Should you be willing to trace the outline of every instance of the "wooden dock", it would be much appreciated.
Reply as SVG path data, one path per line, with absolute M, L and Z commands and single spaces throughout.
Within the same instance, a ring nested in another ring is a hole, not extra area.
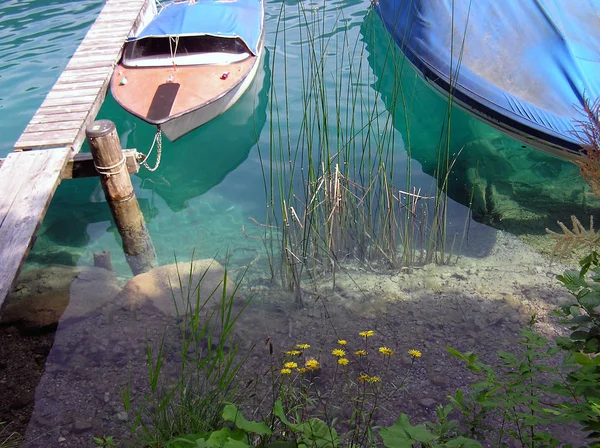
M 74 177 L 77 155 L 85 138 L 85 128 L 93 122 L 104 100 L 114 67 L 120 56 L 124 40 L 135 32 L 154 12 L 154 0 L 107 0 L 103 9 L 57 81 L 15 145 L 14 150 L 3 162 L 0 171 L 0 309 L 18 275 L 26 257 L 35 240 L 35 236 L 58 185 L 62 179 Z

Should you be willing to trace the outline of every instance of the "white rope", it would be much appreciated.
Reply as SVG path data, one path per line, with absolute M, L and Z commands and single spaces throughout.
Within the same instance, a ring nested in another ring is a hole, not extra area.
M 94 162 L 94 167 L 99 174 L 104 175 L 108 177 L 119 174 L 125 169 L 126 163 L 126 157 L 124 153 L 122 155 L 122 159 L 118 162 L 113 165 L 105 167 L 98 166 Z M 112 170 L 116 168 L 119 167 L 118 171 L 112 172 Z
M 177 52 L 179 40 L 179 36 L 175 36 L 175 37 L 170 36 L 169 39 L 170 52 L 173 66 L 175 66 L 175 59 Z M 175 42 L 175 47 L 173 50 L 172 43 Z
M 147 155 L 143 156 L 141 163 L 145 168 L 152 172 L 156 171 L 160 165 L 162 153 L 162 132 L 160 128 L 161 127 L 157 127 L 157 131 L 155 135 L 154 140 L 150 149 Z M 147 161 L 149 157 L 154 149 L 156 144 L 157 149 L 157 153 L 155 165 L 154 167 L 150 167 Z

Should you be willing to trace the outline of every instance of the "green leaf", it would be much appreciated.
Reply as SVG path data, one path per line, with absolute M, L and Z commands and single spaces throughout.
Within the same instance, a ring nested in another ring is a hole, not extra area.
M 576 363 L 583 366 L 593 365 L 593 361 L 589 357 L 584 354 L 580 353 L 574 353 L 573 355 Z
M 428 443 L 438 438 L 427 430 L 424 425 L 412 426 L 410 423 L 407 415 L 403 413 L 400 416 L 399 420 L 390 427 L 380 429 L 379 433 L 382 438 L 384 445 L 389 448 L 411 448 L 415 442 Z
M 584 349 L 583 348 L 584 353 L 593 354 L 598 353 L 598 352 L 600 348 L 600 340 L 597 338 L 592 338 L 594 339 L 589 339 L 586 343 Z
M 231 404 L 227 404 L 224 408 L 222 416 L 225 421 L 233 422 L 237 427 L 249 433 L 254 433 L 260 435 L 271 435 L 272 433 L 271 429 L 263 422 L 257 422 L 246 420 L 244 416 L 239 411 L 235 405 Z
M 288 428 L 292 429 L 292 431 L 296 431 L 297 425 L 293 424 L 287 420 L 283 406 L 281 400 L 276 400 L 273 410 L 274 415 L 279 418 L 281 422 L 285 424 Z
M 232 434 L 232 430 L 229 428 L 222 428 L 222 429 L 212 432 L 206 441 L 206 446 L 213 448 L 223 448 L 225 444 Z
M 307 422 L 295 425 L 304 442 L 310 441 L 311 443 L 307 445 L 319 448 L 336 447 L 340 443 L 339 438 L 335 429 L 331 428 L 323 421 L 317 418 L 311 418 Z
M 461 436 L 457 438 L 449 441 L 445 443 L 446 448 L 447 447 L 452 447 L 473 448 L 481 448 L 482 446 L 480 443 L 474 440 L 470 439 Z
M 591 309 L 592 308 L 596 308 L 594 307 L 600 306 L 600 295 L 596 292 L 591 292 L 587 294 L 580 298 L 580 303 L 584 306 Z
M 237 440 L 230 438 L 225 442 L 223 448 L 249 448 L 251 445 L 243 441 Z
M 586 331 L 579 330 L 572 333 L 571 332 L 570 338 L 575 341 L 580 340 L 586 340 L 588 337 L 589 333 Z

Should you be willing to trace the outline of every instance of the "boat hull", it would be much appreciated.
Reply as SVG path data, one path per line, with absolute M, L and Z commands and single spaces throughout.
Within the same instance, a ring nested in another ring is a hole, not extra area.
M 160 125 L 162 132 L 169 140 L 173 141 L 212 120 L 222 114 L 235 104 L 239 99 L 248 89 L 255 77 L 261 62 L 265 48 L 261 48 L 260 52 L 255 59 L 251 69 L 247 76 L 223 95 L 217 98 L 212 101 L 166 121 Z
M 126 43 L 122 59 L 114 70 L 110 86 L 113 97 L 120 106 L 133 115 L 160 128 L 169 140 L 175 140 L 222 114 L 234 104 L 248 88 L 256 75 L 264 53 L 264 5 L 262 0 L 240 0 L 224 3 L 215 0 L 204 2 L 174 2 L 166 5 L 139 35 Z M 194 33 L 188 35 L 189 29 L 181 29 L 181 23 L 193 28 Z M 213 28 L 225 30 L 224 34 L 209 30 Z M 156 35 L 151 32 L 154 28 L 164 34 Z M 232 36 L 227 35 L 227 31 L 235 30 Z
M 579 122 L 586 119 L 581 112 L 587 98 L 593 100 L 600 95 L 600 83 L 597 75 L 600 58 L 600 32 L 589 18 L 597 16 L 600 0 L 577 2 L 566 0 L 506 0 L 502 2 L 459 0 L 377 0 L 375 9 L 398 46 L 420 74 L 433 86 L 471 114 L 526 144 L 555 156 L 566 158 L 580 155 L 584 144 L 579 133 Z

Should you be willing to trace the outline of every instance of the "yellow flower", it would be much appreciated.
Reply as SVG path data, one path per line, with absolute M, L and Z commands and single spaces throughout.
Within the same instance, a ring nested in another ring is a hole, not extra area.
M 361 374 L 358 378 L 358 381 L 363 382 L 369 381 L 370 378 L 369 375 L 365 374 Z
M 299 365 L 295 362 L 286 362 L 284 365 L 285 368 L 290 369 L 296 368 Z
M 337 342 L 338 344 L 343 346 L 347 344 L 347 341 L 343 339 L 339 339 Z
M 374 335 L 374 331 L 373 330 L 369 330 L 367 331 L 363 331 L 359 333 L 359 336 L 366 338 L 370 337 Z
M 408 354 L 414 358 L 419 358 L 423 355 L 422 354 L 419 350 L 416 350 L 412 349 L 408 351 Z
M 292 350 L 284 352 L 286 355 L 293 356 L 297 356 L 301 355 L 301 352 L 297 350 Z
M 395 354 L 395 351 L 387 347 L 383 346 L 378 349 L 379 352 L 384 355 L 391 356 Z
M 353 353 L 357 356 L 365 356 L 367 355 L 367 351 L 365 350 L 358 350 Z
M 344 358 L 339 358 L 337 362 L 338 362 L 338 364 L 343 366 L 348 365 L 349 361 L 348 359 Z
M 377 376 L 373 376 L 366 380 L 370 383 L 374 384 L 380 382 L 381 382 L 381 378 Z
M 301 373 L 306 373 L 309 369 L 304 367 L 300 368 L 297 368 L 297 372 L 303 374 Z
M 310 370 L 317 370 L 320 368 L 319 361 L 318 361 L 315 359 L 308 359 L 305 363 L 305 367 Z
M 283 370 L 282 368 L 280 372 L 281 374 L 282 375 L 287 375 L 291 374 L 291 370 L 287 368 L 283 368 Z
M 301 349 L 306 349 L 310 348 L 310 345 L 308 344 L 296 344 L 296 348 Z
M 344 357 L 346 354 L 344 350 L 335 348 L 337 349 L 335 349 L 332 350 L 332 355 L 336 356 L 337 357 Z

